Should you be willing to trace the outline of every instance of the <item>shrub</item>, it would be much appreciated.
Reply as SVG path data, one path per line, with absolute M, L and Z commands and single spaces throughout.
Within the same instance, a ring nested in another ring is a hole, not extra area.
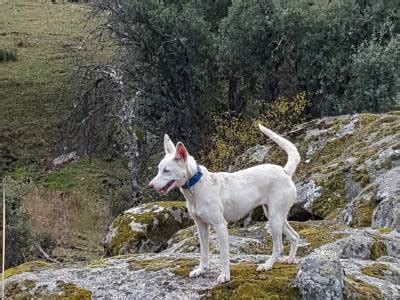
M 0 62 L 3 62 L 16 61 L 17 59 L 16 51 L 14 50 L 8 50 L 0 49 Z
M 353 77 L 350 97 L 354 100 L 348 103 L 352 110 L 359 111 L 370 111 L 381 112 L 400 107 L 400 35 L 395 35 L 386 45 L 378 39 L 374 39 L 368 42 L 362 44 L 357 52 L 354 56 L 352 67 L 352 73 Z
M 254 119 L 234 118 L 230 121 L 220 118 L 214 118 L 215 129 L 209 140 L 209 145 L 203 148 L 206 148 L 200 152 L 201 159 L 211 170 L 218 171 L 223 170 L 232 163 L 235 158 L 247 150 L 247 149 L 263 142 L 265 138 L 263 134 L 258 130 L 257 124 L 260 123 L 270 128 L 279 132 L 290 130 L 293 126 L 306 120 L 307 116 L 307 109 L 309 108 L 310 102 L 306 97 L 305 93 L 301 93 L 292 98 L 280 97 L 269 105 L 267 110 L 261 117 Z
M 24 191 L 27 186 L 21 186 L 15 181 L 8 177 L 6 180 L 6 259 L 5 264 L 6 268 L 19 264 L 25 261 L 29 258 L 33 240 L 29 228 L 29 218 L 22 204 Z

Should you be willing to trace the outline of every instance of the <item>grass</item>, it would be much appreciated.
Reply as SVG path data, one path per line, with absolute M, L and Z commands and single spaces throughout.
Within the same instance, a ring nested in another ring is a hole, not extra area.
M 6 153 L 11 162 L 7 167 L 0 164 L 0 175 L 16 168 L 30 168 L 31 165 L 42 166 L 46 164 L 48 159 L 58 155 L 58 147 L 60 143 L 60 121 L 66 118 L 72 106 L 72 94 L 73 88 L 71 82 L 75 58 L 73 54 L 78 52 L 83 44 L 85 50 L 95 45 L 88 46 L 87 38 L 88 32 L 95 26 L 95 21 L 85 22 L 85 14 L 90 9 L 85 5 L 68 3 L 64 4 L 41 3 L 37 1 L 19 0 L 2 0 L 0 14 L 0 49 L 12 49 L 12 53 L 17 53 L 16 60 L 13 59 L 0 63 L 0 162 Z M 99 51 L 87 51 L 84 55 L 88 60 L 103 59 L 103 54 Z
M 76 5 L 57 5 L 36 3 L 32 1 L 10 0 L 3 3 L 0 12 L 0 44 L 5 48 L 18 49 L 18 60 L 0 64 L 0 97 L 1 101 L 0 120 L 0 146 L 9 148 L 16 158 L 15 164 L 20 167 L 42 162 L 50 153 L 52 146 L 56 143 L 58 131 L 57 125 L 70 101 L 70 89 L 66 84 L 72 71 L 72 63 L 71 50 L 84 38 L 83 17 L 87 7 Z
M 96 26 L 98 21 L 93 19 L 88 22 L 85 15 L 89 10 L 88 5 L 67 3 L 53 5 L 51 1 L 7 0 L 0 0 L 0 49 L 11 50 L 17 57 L 0 62 L 0 175 L 9 174 L 16 180 L 33 182 L 34 188 L 26 194 L 24 206 L 30 214 L 32 221 L 32 232 L 36 235 L 46 234 L 53 238 L 61 248 L 53 255 L 58 256 L 62 252 L 81 257 L 82 253 L 78 248 L 86 252 L 98 252 L 99 241 L 109 220 L 109 205 L 113 199 L 104 195 L 108 190 L 119 188 L 127 176 L 120 162 L 111 162 L 96 158 L 91 160 L 85 158 L 56 170 L 48 171 L 51 160 L 65 151 L 62 136 L 62 122 L 70 113 L 73 105 L 74 87 L 71 79 L 74 71 L 74 61 L 78 52 L 84 57 L 85 62 L 108 61 L 112 53 L 109 49 L 100 52 L 93 40 L 87 38 L 90 31 Z
M 123 184 L 127 175 L 119 162 L 106 162 L 98 158 L 90 159 L 84 156 L 79 161 L 69 164 L 62 168 L 51 172 L 42 180 L 41 184 L 27 194 L 25 198 L 24 204 L 31 217 L 32 230 L 37 234 L 49 236 L 59 244 L 54 255 L 65 260 L 71 260 L 75 257 L 90 259 L 95 259 L 101 254 L 100 241 L 111 219 L 110 208 L 111 201 L 117 200 L 108 196 L 108 189 L 117 189 Z M 71 247 L 75 251 L 70 251 Z

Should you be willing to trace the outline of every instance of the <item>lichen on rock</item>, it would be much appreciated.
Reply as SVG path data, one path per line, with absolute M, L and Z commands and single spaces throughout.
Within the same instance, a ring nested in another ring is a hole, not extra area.
M 169 202 L 155 202 L 142 205 L 126 211 L 114 220 L 102 242 L 106 255 L 111 256 L 132 253 L 157 252 L 166 247 L 168 239 L 177 231 L 193 224 L 186 207 L 186 203 L 182 201 L 174 201 Z
M 4 274 L 6 279 L 14 275 L 25 272 L 31 272 L 40 269 L 51 267 L 52 265 L 46 262 L 42 261 L 31 261 L 9 269 L 5 270 L 5 274 Z
M 296 266 L 278 263 L 277 262 L 269 272 L 256 272 L 257 265 L 247 263 L 231 264 L 231 272 L 232 280 L 225 284 L 217 286 L 207 291 L 203 297 L 203 299 L 256 299 L 262 297 L 266 299 L 297 299 L 299 295 L 298 293 L 298 289 L 291 285 L 296 273 Z
M 384 299 L 381 291 L 376 287 L 363 281 L 353 277 L 349 276 L 345 276 L 344 279 L 344 292 L 343 290 L 344 299 Z

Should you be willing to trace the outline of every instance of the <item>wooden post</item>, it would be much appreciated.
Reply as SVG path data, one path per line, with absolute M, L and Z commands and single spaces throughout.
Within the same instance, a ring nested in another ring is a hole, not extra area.
M 2 299 L 5 299 L 5 255 L 6 247 L 5 249 L 6 231 L 6 206 L 5 208 L 6 202 L 6 182 L 5 178 L 3 178 L 2 185 L 3 195 L 3 199 L 2 228 L 3 229 L 2 234 Z

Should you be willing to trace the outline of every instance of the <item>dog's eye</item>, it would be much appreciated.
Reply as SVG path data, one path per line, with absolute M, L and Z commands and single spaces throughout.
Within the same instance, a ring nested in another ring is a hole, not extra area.
M 164 173 L 169 173 L 171 171 L 165 168 L 164 171 Z

